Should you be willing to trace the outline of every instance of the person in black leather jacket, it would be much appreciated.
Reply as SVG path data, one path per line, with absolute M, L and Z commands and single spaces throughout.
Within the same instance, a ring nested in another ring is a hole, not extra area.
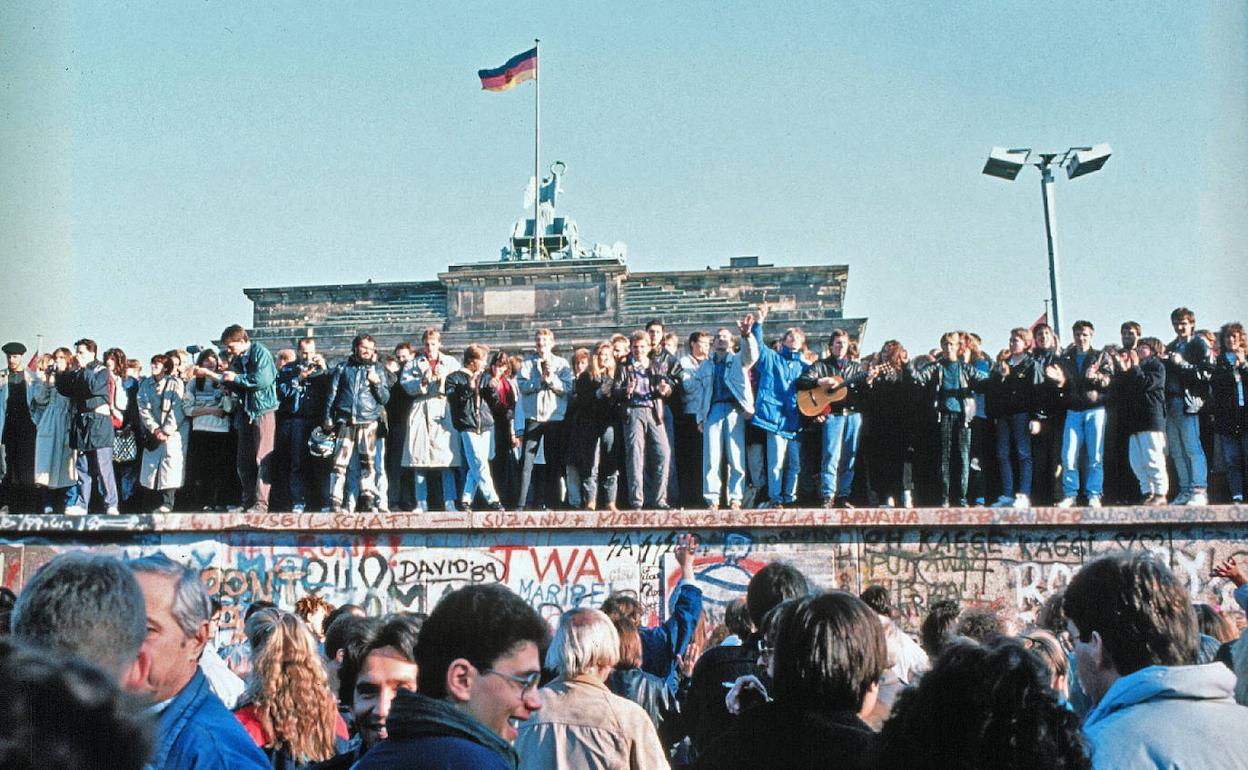
M 488 347 L 472 343 L 465 350 L 462 368 L 447 376 L 444 387 L 453 425 L 458 434 L 467 471 L 461 502 L 461 510 L 470 511 L 478 488 L 491 510 L 502 510 L 502 505 L 493 483 L 491 467 L 489 463 L 494 426 L 493 411 L 499 400 L 498 393 L 487 367 Z
M 342 511 L 347 471 L 354 454 L 359 453 L 360 479 L 360 509 L 374 511 L 379 509 L 375 479 L 374 461 L 376 454 L 377 427 L 383 408 L 389 397 L 389 379 L 376 358 L 375 342 L 371 336 L 362 333 L 353 340 L 353 355 L 331 372 L 323 428 L 336 433 L 331 480 L 331 506 L 336 511 Z

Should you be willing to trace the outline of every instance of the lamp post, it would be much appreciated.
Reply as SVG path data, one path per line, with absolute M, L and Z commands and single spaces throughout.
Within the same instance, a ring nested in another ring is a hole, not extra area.
M 1091 147 L 1071 147 L 1064 152 L 1032 154 L 1031 148 L 1009 149 L 994 147 L 983 169 L 984 174 L 1011 181 L 1017 177 L 1024 165 L 1033 165 L 1041 171 L 1042 199 L 1049 264 L 1049 275 L 1052 311 L 1051 326 L 1061 333 L 1059 264 L 1055 238 L 1056 229 L 1053 167 L 1066 167 L 1069 180 L 1099 170 L 1112 154 L 1109 144 L 1099 144 Z

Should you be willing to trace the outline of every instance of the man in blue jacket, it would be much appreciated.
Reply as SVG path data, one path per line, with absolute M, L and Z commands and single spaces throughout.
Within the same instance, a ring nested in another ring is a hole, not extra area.
M 199 667 L 199 659 L 208 638 L 211 609 L 209 597 L 197 574 L 159 553 L 132 561 L 129 565 L 143 592 L 147 616 L 147 646 L 151 652 L 151 666 L 147 680 L 159 715 L 157 745 L 149 766 L 157 770 L 269 770 L 270 763 L 239 722 L 213 691 Z
M 690 533 L 680 537 L 672 552 L 680 570 L 680 577 L 667 621 L 656 627 L 645 627 L 641 620 L 642 606 L 635 598 L 621 594 L 612 594 L 602 603 L 601 610 L 615 621 L 626 617 L 637 627 L 641 643 L 641 670 L 664 680 L 674 694 L 678 685 L 677 671 L 678 663 L 686 651 L 701 618 L 704 592 L 696 583 L 693 567 L 693 561 L 698 549 L 696 540 Z
M 1083 727 L 1091 745 L 1094 770 L 1117 768 L 1248 768 L 1248 746 L 1235 738 L 1248 733 L 1248 710 L 1234 702 L 1235 675 L 1221 662 L 1195 666 L 1199 634 L 1188 591 L 1172 572 L 1150 553 L 1123 553 L 1100 558 L 1083 567 L 1070 583 L 1063 598 L 1081 687 L 1097 705 L 1087 716 Z
M 795 503 L 800 461 L 800 443 L 796 440 L 800 426 L 795 384 L 808 366 L 802 357 L 806 334 L 798 327 L 787 328 L 778 352 L 767 346 L 763 335 L 762 326 L 768 311 L 765 305 L 758 309 L 752 333 L 761 353 L 755 367 L 759 377 L 752 423 L 766 433 L 766 448 L 769 500 L 761 507 L 778 508 Z

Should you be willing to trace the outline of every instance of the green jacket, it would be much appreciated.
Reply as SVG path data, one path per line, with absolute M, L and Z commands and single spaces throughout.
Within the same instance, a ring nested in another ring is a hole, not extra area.
M 242 396 L 243 409 L 249 421 L 254 423 L 260 416 L 276 410 L 278 405 L 276 386 L 277 371 L 272 353 L 259 342 L 252 342 L 248 350 L 233 361 L 231 368 L 238 376 L 231 385 L 231 390 Z

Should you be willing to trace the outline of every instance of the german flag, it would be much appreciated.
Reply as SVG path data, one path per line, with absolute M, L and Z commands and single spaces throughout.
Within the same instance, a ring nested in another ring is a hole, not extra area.
M 504 65 L 498 68 L 478 70 L 478 74 L 481 80 L 483 90 L 500 92 L 509 90 L 522 82 L 536 78 L 537 70 L 537 48 L 535 47 L 509 59 Z

